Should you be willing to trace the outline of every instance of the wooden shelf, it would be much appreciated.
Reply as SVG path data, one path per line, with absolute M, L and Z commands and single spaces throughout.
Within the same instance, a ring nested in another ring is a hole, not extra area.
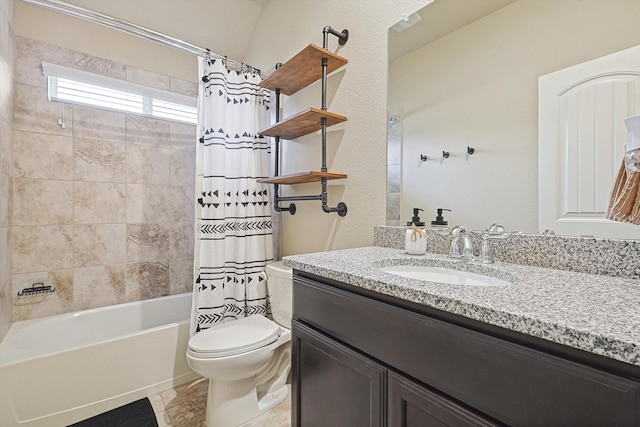
M 268 77 L 260 83 L 261 87 L 272 90 L 280 89 L 281 93 L 287 95 L 291 95 L 321 78 L 322 74 L 322 58 L 328 58 L 327 71 L 328 74 L 345 65 L 348 61 L 344 58 L 314 44 L 308 46 L 276 70 Z
M 260 135 L 274 137 L 278 136 L 281 138 L 290 140 L 305 135 L 309 134 L 321 129 L 321 117 L 327 117 L 327 126 L 331 126 L 347 120 L 347 117 L 312 107 L 310 108 L 279 122 L 268 128 L 259 132 Z
M 323 178 L 331 180 L 347 178 L 347 174 L 341 174 L 325 172 L 311 171 L 310 172 L 294 173 L 295 174 L 281 175 L 276 177 L 259 179 L 257 182 L 261 183 L 276 184 L 297 184 L 315 182 L 319 182 Z

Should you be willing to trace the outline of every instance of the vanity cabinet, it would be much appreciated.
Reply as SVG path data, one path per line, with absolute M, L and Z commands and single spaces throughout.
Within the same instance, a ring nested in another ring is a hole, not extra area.
M 294 270 L 294 300 L 292 394 L 292 425 L 300 427 L 325 426 L 491 426 L 640 426 L 640 383 L 636 367 L 560 346 L 543 344 L 526 336 L 412 303 Z

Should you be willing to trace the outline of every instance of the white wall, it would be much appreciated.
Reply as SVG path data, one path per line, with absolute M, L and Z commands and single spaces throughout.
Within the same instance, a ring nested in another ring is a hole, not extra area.
M 424 220 L 431 220 L 439 207 L 453 209 L 446 215 L 451 225 L 461 224 L 481 230 L 495 222 L 503 223 L 508 229 L 535 232 L 537 226 L 537 79 L 541 75 L 633 46 L 640 43 L 640 2 L 633 0 L 520 0 L 390 64 L 390 108 L 403 109 L 403 196 L 400 221 L 410 220 L 412 207 L 424 208 Z M 475 147 L 476 153 L 467 160 L 464 155 L 467 146 Z M 441 150 L 451 151 L 451 157 L 440 163 Z M 423 163 L 419 160 L 421 153 L 433 159 Z
M 349 117 L 346 123 L 328 128 L 328 171 L 348 174 L 347 180 L 329 182 L 329 204 L 334 207 L 341 200 L 348 205 L 348 213 L 344 218 L 322 212 L 320 201 L 296 202 L 298 210 L 294 216 L 282 212 L 282 255 L 373 245 L 373 226 L 385 223 L 386 153 L 387 35 L 389 27 L 408 14 L 425 5 L 426 0 L 334 0 L 312 1 L 290 0 L 270 0 L 265 6 L 245 58 L 246 62 L 265 70 L 272 69 L 277 62 L 284 62 L 311 43 L 322 46 L 322 29 L 328 25 L 339 31 L 346 28 L 350 31 L 349 41 L 337 53 L 350 61 L 345 68 L 331 75 L 329 79 L 328 110 Z M 321 164 L 320 135 L 303 136 L 295 141 L 283 141 L 284 161 L 283 174 L 308 170 L 319 170 Z M 283 117 L 287 117 L 310 106 L 321 107 L 320 83 L 315 83 L 300 92 L 284 99 Z M 283 194 L 320 194 L 320 183 L 283 187 Z M 329 50 L 336 51 L 337 39 L 330 35 Z

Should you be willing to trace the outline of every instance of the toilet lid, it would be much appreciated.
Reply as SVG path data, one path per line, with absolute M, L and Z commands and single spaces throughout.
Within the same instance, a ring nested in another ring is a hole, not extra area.
M 254 315 L 247 317 L 216 325 L 195 335 L 189 340 L 188 349 L 192 352 L 204 355 L 207 357 L 221 357 L 234 355 L 253 350 L 267 345 L 277 340 L 281 333 L 281 328 L 274 322 L 261 315 Z

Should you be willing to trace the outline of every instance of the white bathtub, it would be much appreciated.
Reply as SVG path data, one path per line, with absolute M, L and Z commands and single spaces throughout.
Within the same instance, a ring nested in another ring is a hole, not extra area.
M 185 353 L 189 337 L 189 323 L 191 304 L 191 293 L 171 296 L 14 323 L 0 344 L 0 426 L 56 427 L 68 425 L 152 394 L 157 393 L 199 378 L 187 365 Z

